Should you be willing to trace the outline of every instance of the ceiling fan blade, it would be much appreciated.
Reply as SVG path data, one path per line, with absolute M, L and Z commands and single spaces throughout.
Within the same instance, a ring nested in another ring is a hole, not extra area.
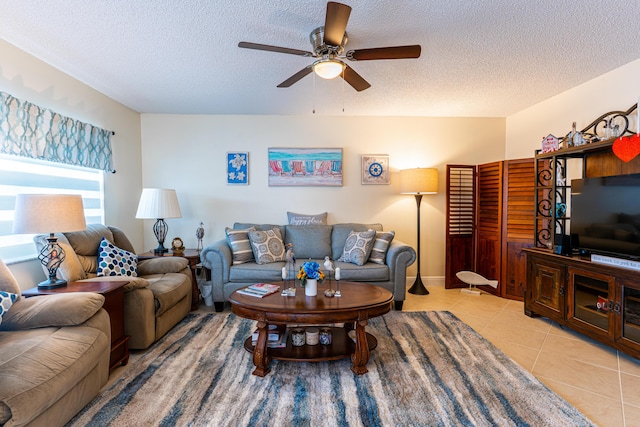
M 345 66 L 341 77 L 348 83 L 357 91 L 362 91 L 372 86 L 354 70 L 352 68 L 345 64 Z
M 352 9 L 350 6 L 335 2 L 328 2 L 325 21 L 324 30 L 323 42 L 328 45 L 333 46 L 341 46 L 349 17 Z
M 286 80 L 281 83 L 276 87 L 280 88 L 284 88 L 292 86 L 292 85 L 300 80 L 304 77 L 309 74 L 313 71 L 312 65 L 309 65 L 298 72 Z
M 243 48 L 275 52 L 279 53 L 283 53 L 302 56 L 309 57 L 314 56 L 311 52 L 295 49 L 275 46 L 255 43 L 247 42 L 239 42 L 238 47 Z
M 421 45 L 408 45 L 406 46 L 382 47 L 378 48 L 362 49 L 348 51 L 346 55 L 347 59 L 352 60 L 373 60 L 396 59 L 419 58 L 421 53 Z

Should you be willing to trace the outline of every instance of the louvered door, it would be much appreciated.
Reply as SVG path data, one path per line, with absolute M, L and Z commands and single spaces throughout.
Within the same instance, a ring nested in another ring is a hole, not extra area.
M 487 279 L 500 281 L 497 290 L 487 285 L 479 288 L 500 296 L 501 248 L 502 241 L 501 236 L 503 211 L 502 207 L 503 189 L 503 162 L 495 162 L 477 166 L 478 174 L 477 233 L 477 241 L 475 255 L 475 271 Z
M 503 198 L 502 247 L 502 265 L 500 281 L 501 296 L 513 299 L 523 300 L 526 286 L 526 259 L 522 249 L 533 245 L 535 218 L 535 172 L 533 158 L 504 161 L 503 174 Z
M 474 166 L 464 165 L 447 165 L 447 218 L 445 287 L 450 288 L 467 287 L 454 276 L 458 271 L 467 270 L 474 271 L 485 277 L 500 282 L 497 289 L 487 286 L 479 286 L 483 290 L 507 298 L 523 300 L 526 283 L 526 261 L 522 249 L 533 245 L 535 202 L 535 172 L 533 159 L 517 159 Z
M 474 240 L 475 218 L 475 166 L 457 165 L 447 165 L 446 222 L 446 267 L 445 288 L 467 287 L 454 275 L 459 271 L 474 269 Z

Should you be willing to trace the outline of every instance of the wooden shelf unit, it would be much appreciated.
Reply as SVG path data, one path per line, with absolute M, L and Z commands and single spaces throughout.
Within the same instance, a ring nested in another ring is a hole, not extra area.
M 566 203 L 571 193 L 568 170 L 568 160 L 575 159 L 582 162 L 582 177 L 588 178 L 640 173 L 640 156 L 626 163 L 617 158 L 611 150 L 616 138 L 604 141 L 566 148 L 551 153 L 537 153 L 535 157 L 536 178 L 535 197 L 535 248 L 525 249 L 527 261 L 527 288 L 525 294 L 525 314 L 532 316 L 544 316 L 639 359 L 640 357 L 640 272 L 615 266 L 593 263 L 588 255 L 569 254 L 564 256 L 555 252 L 556 234 L 570 235 L 570 214 L 557 216 L 556 203 Z

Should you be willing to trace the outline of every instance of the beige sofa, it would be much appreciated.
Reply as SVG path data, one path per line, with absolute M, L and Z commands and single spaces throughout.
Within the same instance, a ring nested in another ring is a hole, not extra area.
M 111 336 L 109 316 L 103 308 L 104 296 L 93 293 L 72 293 L 28 298 L 19 297 L 5 315 L 0 326 L 0 424 L 7 427 L 22 426 L 62 426 L 95 397 L 108 380 Z M 0 290 L 20 295 L 20 289 L 13 276 L 0 259 Z
M 160 257 L 138 261 L 137 267 L 138 277 L 125 277 L 131 282 L 125 287 L 124 308 L 124 322 L 125 334 L 130 336 L 129 349 L 144 349 L 163 336 L 189 313 L 191 306 L 192 276 L 187 259 L 179 257 Z M 85 231 L 65 233 L 57 233 L 59 243 L 66 252 L 66 257 L 58 271 L 58 277 L 68 281 L 122 280 L 122 276 L 97 277 L 97 263 L 100 241 L 104 237 L 118 247 L 130 252 L 136 252 L 124 233 L 116 227 L 90 223 Z M 46 244 L 46 234 L 34 237 L 38 251 Z

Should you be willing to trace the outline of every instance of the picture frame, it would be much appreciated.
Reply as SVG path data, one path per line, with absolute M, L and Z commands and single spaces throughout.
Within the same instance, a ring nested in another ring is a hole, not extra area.
M 369 154 L 365 155 L 362 155 L 361 172 L 362 179 L 361 184 L 366 185 L 386 185 L 390 184 L 389 155 L 385 154 Z
M 343 178 L 343 155 L 342 148 L 268 148 L 268 180 L 269 186 L 342 186 Z
M 226 160 L 227 162 L 227 184 L 232 185 L 248 185 L 249 181 L 249 176 L 248 172 L 249 166 L 249 152 L 227 152 Z

